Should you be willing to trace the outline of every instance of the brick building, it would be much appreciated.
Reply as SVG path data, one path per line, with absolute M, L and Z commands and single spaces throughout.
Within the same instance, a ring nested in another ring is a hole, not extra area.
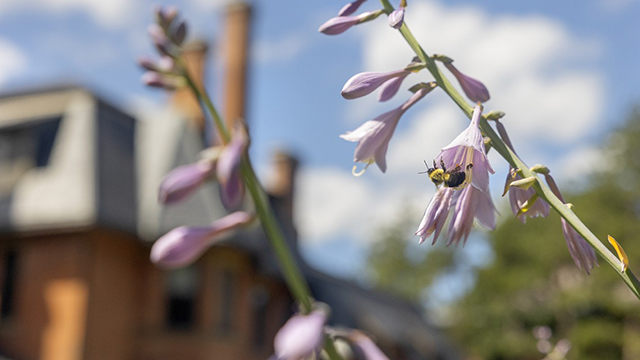
M 202 115 L 190 94 L 179 91 L 173 95 L 173 108 L 152 119 L 130 116 L 83 87 L 69 86 L 8 94 L 0 98 L 0 355 L 13 359 L 159 359 L 266 359 L 272 352 L 272 340 L 277 330 L 294 311 L 294 306 L 260 226 L 238 233 L 208 251 L 192 267 L 174 271 L 161 271 L 148 261 L 152 240 L 179 225 L 202 225 L 224 215 L 215 184 L 208 184 L 185 203 L 163 208 L 157 202 L 157 188 L 163 176 L 174 167 L 194 161 L 204 146 L 202 139 Z M 426 323 L 417 307 L 382 293 L 372 292 L 313 270 L 298 255 L 292 203 L 297 161 L 284 153 L 274 159 L 277 180 L 270 189 L 270 199 L 315 298 L 332 306 L 331 325 L 360 328 L 375 335 L 380 346 L 394 359 L 459 359 L 443 336 Z M 228 63 L 227 80 L 226 119 L 244 118 L 244 87 L 246 72 L 246 47 L 232 44 L 246 44 L 249 13 L 247 6 L 237 5 L 228 12 Z M 201 79 L 206 59 L 205 46 L 194 45 L 188 61 L 191 71 Z

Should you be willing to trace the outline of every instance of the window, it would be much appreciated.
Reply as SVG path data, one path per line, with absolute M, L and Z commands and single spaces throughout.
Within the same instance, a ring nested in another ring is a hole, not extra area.
M 233 329 L 233 318 L 235 297 L 236 285 L 235 283 L 236 279 L 235 274 L 229 268 L 222 271 L 221 277 L 220 300 L 220 308 L 218 330 L 221 335 L 230 335 Z
M 196 267 L 193 266 L 168 272 L 167 291 L 168 302 L 166 318 L 168 327 L 172 329 L 185 330 L 192 328 L 195 322 L 195 306 L 198 287 L 198 283 Z
M 26 171 L 34 167 L 46 167 L 48 164 L 60 122 L 60 117 L 39 120 L 36 122 L 31 122 L 0 128 L 0 195 L 5 196 L 11 194 L 16 183 Z
M 267 342 L 267 313 L 269 301 L 269 293 L 267 289 L 262 286 L 255 286 L 251 292 L 251 300 L 254 322 L 253 343 L 255 346 L 256 350 L 262 350 Z
M 0 301 L 0 320 L 5 320 L 11 317 L 14 311 L 14 301 L 15 295 L 17 259 L 16 251 L 14 249 L 10 249 L 5 253 L 4 262 L 4 267 L 2 275 L 2 289 Z

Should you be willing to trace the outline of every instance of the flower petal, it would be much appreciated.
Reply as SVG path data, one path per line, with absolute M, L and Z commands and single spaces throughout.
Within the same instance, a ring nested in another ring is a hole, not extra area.
M 317 309 L 306 315 L 296 315 L 290 318 L 277 333 L 274 340 L 274 347 L 276 359 L 281 360 L 297 360 L 302 359 L 320 350 L 324 339 L 324 326 L 326 322 L 328 314 L 321 309 Z

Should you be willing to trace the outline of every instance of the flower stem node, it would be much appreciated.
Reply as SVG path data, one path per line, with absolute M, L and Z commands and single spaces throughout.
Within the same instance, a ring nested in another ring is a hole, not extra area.
M 437 87 L 437 84 L 434 82 L 424 83 L 426 82 L 422 82 L 414 85 L 408 90 L 412 92 L 412 93 L 416 93 L 418 91 L 422 89 L 429 89 L 429 91 Z
M 541 174 L 546 175 L 550 173 L 550 169 L 545 166 L 540 164 L 537 164 L 532 167 L 529 169 L 533 172 Z
M 526 190 L 530 188 L 537 180 L 537 178 L 533 176 L 522 179 L 516 180 L 515 180 L 511 182 L 509 187 L 517 187 Z
M 453 59 L 441 54 L 435 54 L 430 57 L 434 60 L 439 61 L 446 64 L 446 63 L 450 63 L 453 62 Z
M 617 253 L 618 257 L 621 262 L 621 273 L 625 273 L 627 268 L 628 268 L 629 262 L 628 256 L 622 247 L 612 236 L 608 235 L 608 240 L 612 246 L 613 246 Z
M 501 111 L 494 110 L 487 113 L 485 115 L 486 120 L 498 120 L 505 116 L 506 115 L 505 112 Z

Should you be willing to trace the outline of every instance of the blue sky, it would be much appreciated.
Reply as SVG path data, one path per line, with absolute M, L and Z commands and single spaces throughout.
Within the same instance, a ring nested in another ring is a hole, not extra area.
M 350 176 L 354 144 L 341 140 L 338 135 L 398 105 L 407 98 L 406 89 L 416 82 L 431 80 L 425 72 L 410 76 L 397 96 L 387 103 L 377 104 L 374 97 L 349 101 L 342 99 L 339 92 L 347 79 L 360 71 L 386 71 L 404 67 L 412 55 L 397 33 L 387 26 L 384 17 L 352 29 L 339 36 L 327 36 L 317 33 L 318 26 L 337 13 L 344 3 L 340 1 L 255 1 L 248 117 L 253 133 L 252 154 L 260 173 L 267 179 L 269 159 L 274 148 L 283 147 L 296 152 L 303 162 L 298 185 L 297 218 L 304 252 L 312 264 L 338 275 L 359 278 L 365 251 L 379 226 L 401 215 L 419 219 L 435 188 L 416 173 L 423 170 L 423 159 L 432 159 L 469 121 L 437 90 L 406 113 L 399 125 L 387 155 L 389 169 L 384 176 L 373 166 L 361 179 Z M 481 3 L 462 0 L 412 0 L 407 11 L 406 21 L 428 53 L 444 53 L 455 59 L 460 70 L 485 82 L 492 96 L 485 109 L 506 111 L 504 122 L 520 155 L 530 164 L 546 163 L 564 186 L 575 183 L 596 164 L 607 162 L 599 147 L 607 132 L 619 122 L 632 104 L 640 98 L 640 72 L 636 70 L 640 52 L 640 21 L 640 0 L 587 0 L 579 2 L 490 0 Z M 63 82 L 84 84 L 105 98 L 134 113 L 165 105 L 166 95 L 141 86 L 135 58 L 153 53 L 146 34 L 153 3 L 178 5 L 191 26 L 191 33 L 220 45 L 221 24 L 220 10 L 225 2 L 200 0 L 165 2 L 114 0 L 4 0 L 0 6 L 0 91 L 7 92 Z M 503 199 L 497 198 L 505 176 L 505 163 L 493 155 L 490 159 L 498 173 L 492 178 L 492 192 L 503 217 L 511 215 Z M 207 82 L 215 97 L 220 97 L 221 73 L 215 50 Z M 380 5 L 375 1 L 367 1 L 361 10 L 376 10 Z M 490 253 L 467 245 L 466 252 Z M 557 241 L 562 241 L 560 229 Z

